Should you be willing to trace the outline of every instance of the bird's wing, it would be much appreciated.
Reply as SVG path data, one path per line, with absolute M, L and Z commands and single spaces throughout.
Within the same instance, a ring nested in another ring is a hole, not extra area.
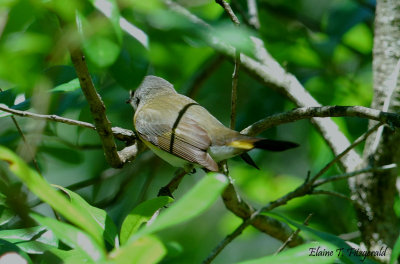
M 207 152 L 208 149 L 211 144 L 211 140 L 206 130 L 201 127 L 196 120 L 192 119 L 189 115 L 185 115 L 184 108 L 195 107 L 199 107 L 193 103 L 180 106 L 167 103 L 161 112 L 157 106 L 153 108 L 151 102 L 141 109 L 135 116 L 135 127 L 140 136 L 145 140 L 165 151 L 179 157 L 192 163 L 196 163 L 212 171 L 218 171 L 218 167 L 216 163 Z

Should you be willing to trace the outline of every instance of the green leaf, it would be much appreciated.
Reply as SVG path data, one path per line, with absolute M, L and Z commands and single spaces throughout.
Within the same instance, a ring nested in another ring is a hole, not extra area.
M 211 173 L 206 176 L 193 188 L 178 201 L 175 203 L 158 217 L 151 225 L 138 232 L 138 233 L 147 234 L 153 233 L 161 230 L 181 223 L 199 215 L 213 204 L 228 184 L 227 178 L 221 174 Z
M 22 242 L 16 243 L 16 244 L 20 249 L 28 254 L 42 254 L 47 251 L 57 247 L 46 244 L 41 242 L 35 241 L 24 241 Z
M 337 250 L 337 247 L 329 243 L 325 242 L 311 242 L 313 243 L 304 244 L 291 249 L 286 250 L 276 255 L 272 255 L 252 260 L 241 262 L 238 264 L 256 264 L 275 263 L 296 264 L 300 263 L 305 264 L 314 264 L 334 263 L 334 261 L 338 259 L 338 255 L 340 254 L 340 250 Z M 328 256 L 318 256 L 316 252 L 326 252 Z
M 84 46 L 83 46 L 85 53 L 92 63 L 99 67 L 105 67 L 109 66 L 114 63 L 120 53 L 120 49 L 119 45 L 114 42 L 109 38 L 97 36 L 93 36 L 93 37 L 89 39 L 84 41 Z
M 15 213 L 12 210 L 5 206 L 1 205 L 0 206 L 0 226 L 1 226 L 7 223 L 12 219 L 15 217 Z
M 43 225 L 52 230 L 55 235 L 63 242 L 70 247 L 81 251 L 93 260 L 97 262 L 101 261 L 105 259 L 105 254 L 103 250 L 96 242 L 93 238 L 86 233 L 73 226 L 56 220 L 51 218 L 41 216 L 37 214 L 32 213 L 31 217 L 36 220 L 39 224 Z
M 5 91 L 0 91 L 0 104 L 4 104 L 10 107 L 11 106 L 14 104 L 14 101 L 17 95 L 16 94 L 14 90 L 15 89 L 9 89 Z
M 228 184 L 227 178 L 223 174 L 209 173 L 201 181 L 178 201 L 175 203 L 158 217 L 154 221 L 151 225 L 145 227 L 129 238 L 125 245 L 120 248 L 113 251 L 112 255 L 116 256 L 123 255 L 129 255 L 137 246 L 136 242 L 140 238 L 144 236 L 181 223 L 200 214 L 213 204 Z
M 55 87 L 56 88 L 51 89 L 52 92 L 60 92 L 58 91 L 65 92 L 69 92 L 74 91 L 78 89 L 80 89 L 80 85 L 79 80 L 80 79 L 76 78 L 66 83 L 64 83 Z
M 111 258 L 113 259 L 113 263 L 120 264 L 126 264 L 135 263 L 146 264 L 159 263 L 162 258 L 166 255 L 167 250 L 159 239 L 153 236 L 144 236 L 135 241 L 130 247 L 130 250 L 123 250 L 117 251 L 113 254 L 111 254 Z
M 120 237 L 120 241 L 122 246 L 129 238 L 129 237 L 137 231 L 142 224 L 150 220 L 156 211 L 164 206 L 169 203 L 173 201 L 173 199 L 169 197 L 165 196 L 161 196 L 144 202 L 135 207 L 124 220 L 121 228 Z
M 144 1 L 140 0 L 122 0 L 123 3 L 136 9 L 134 10 L 137 11 L 144 13 L 150 13 L 155 11 L 153 10 L 162 9 L 163 7 L 163 5 L 161 1 L 159 0 L 148 0 Z
M 148 70 L 149 61 L 148 54 L 148 50 L 139 42 L 134 38 L 125 35 L 122 45 L 121 51 L 116 61 L 109 68 L 111 76 L 117 81 L 119 85 L 123 86 L 126 90 L 131 90 L 137 87 L 142 81 Z M 132 74 L 133 71 L 136 74 Z
M 110 20 L 112 24 L 118 40 L 121 44 L 122 40 L 122 31 L 120 25 L 120 15 L 119 11 L 118 6 L 115 0 L 89 0 L 95 8 L 96 8 L 106 16 Z
M 0 146 L 0 159 L 8 163 L 11 171 L 24 182 L 29 189 L 42 200 L 50 205 L 55 210 L 64 216 L 67 220 L 83 229 L 95 239 L 99 245 L 104 246 L 104 242 L 102 238 L 103 231 L 97 223 L 92 218 L 88 217 L 84 209 L 76 206 L 69 201 L 63 196 L 52 188 L 37 172 L 28 167 L 26 163 L 13 152 L 4 147 Z
M 106 241 L 110 243 L 110 245 L 115 246 L 115 239 L 117 235 L 117 229 L 114 223 L 111 218 L 107 215 L 106 211 L 92 206 L 88 203 L 80 196 L 76 193 L 57 185 L 52 185 L 60 189 L 68 195 L 72 204 L 83 209 L 86 214 L 86 218 L 92 218 L 103 231 L 103 236 Z
M 94 263 L 91 258 L 90 258 L 80 250 L 76 250 L 76 249 L 65 251 L 67 250 L 62 250 L 54 248 L 47 251 L 41 256 L 40 261 L 41 264 L 66 264 L 87 263 Z
M 53 233 L 42 226 L 37 226 L 35 227 L 19 229 L 4 230 L 0 230 L 0 239 L 2 239 L 6 240 L 10 242 L 31 241 L 33 238 L 36 242 L 37 241 L 45 243 L 49 245 L 56 246 L 58 245 L 57 241 Z
M 42 226 L 35 227 L 22 229 L 6 230 L 0 230 L 0 239 L 3 239 L 15 244 L 25 252 L 31 254 L 40 254 L 47 250 L 58 246 L 58 240 L 51 231 Z
M 31 259 L 28 256 L 28 255 L 15 245 L 5 240 L 0 239 L 0 263 L 10 263 L 14 262 L 19 261 L 18 263 L 24 263 L 22 259 L 25 259 L 27 263 L 32 263 Z
M 390 264 L 392 264 L 396 263 L 396 261 L 400 255 L 400 236 L 399 236 L 393 248 L 392 253 L 390 257 Z

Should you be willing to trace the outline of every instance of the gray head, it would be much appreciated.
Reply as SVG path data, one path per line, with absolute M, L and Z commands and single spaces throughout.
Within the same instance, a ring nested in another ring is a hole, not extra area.
M 148 75 L 144 79 L 137 89 L 136 89 L 134 93 L 131 90 L 130 94 L 130 98 L 128 101 L 132 106 L 136 110 L 140 105 L 157 96 L 164 94 L 172 93 L 176 93 L 175 89 L 174 89 L 173 85 L 164 79 L 156 76 Z

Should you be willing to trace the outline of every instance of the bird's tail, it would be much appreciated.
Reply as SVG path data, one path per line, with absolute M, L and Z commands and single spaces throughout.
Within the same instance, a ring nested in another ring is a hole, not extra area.
M 268 139 L 249 137 L 245 137 L 243 138 L 237 139 L 229 143 L 228 145 L 235 148 L 246 150 L 250 150 L 254 148 L 262 149 L 265 150 L 279 152 L 277 151 L 282 151 L 300 146 L 296 143 L 291 142 L 287 141 L 284 141 Z

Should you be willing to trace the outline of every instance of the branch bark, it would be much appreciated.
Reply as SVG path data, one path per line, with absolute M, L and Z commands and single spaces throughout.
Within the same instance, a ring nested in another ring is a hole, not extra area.
M 116 144 L 115 144 L 111 128 L 111 124 L 106 115 L 106 108 L 100 96 L 97 92 L 92 81 L 85 59 L 85 56 L 79 48 L 75 48 L 70 51 L 71 59 L 76 71 L 80 84 L 82 90 L 90 107 L 91 114 L 92 114 L 97 133 L 98 133 L 101 141 L 107 162 L 114 168 L 121 168 L 124 163 L 118 154 Z
M 363 174 L 349 181 L 352 194 L 357 201 L 365 207 L 366 211 L 356 210 L 360 228 L 362 240 L 371 251 L 384 246 L 392 247 L 399 234 L 399 223 L 395 214 L 393 205 L 397 192 L 396 188 L 397 170 L 390 170 Z M 400 111 L 399 104 L 400 87 L 398 67 L 396 68 L 400 58 L 400 1 L 377 0 L 374 33 L 373 64 L 374 90 L 374 97 L 371 107 L 377 109 L 387 109 L 392 112 Z M 370 166 L 379 166 L 392 163 L 400 164 L 400 150 L 398 146 L 400 139 L 399 131 L 394 132 L 386 128 L 374 135 L 366 142 L 364 153 L 364 162 Z M 375 122 L 370 122 L 371 127 Z
M 360 106 L 323 106 L 321 107 L 308 107 L 298 108 L 291 111 L 277 114 L 270 116 L 258 121 L 257 122 L 242 130 L 241 133 L 253 136 L 258 134 L 272 127 L 282 124 L 297 121 L 303 119 L 318 117 L 355 117 L 366 118 L 388 124 L 390 126 L 400 127 L 400 114 L 385 112 L 378 110 Z
M 78 126 L 96 130 L 96 128 L 93 124 L 81 121 L 71 119 L 62 117 L 55 115 L 46 115 L 33 113 L 31 112 L 18 110 L 7 107 L 3 105 L 0 105 L 0 110 L 6 112 L 19 116 L 24 117 L 28 117 L 33 119 L 53 121 L 63 123 L 65 124 Z M 137 139 L 133 131 L 126 129 L 118 127 L 112 127 L 112 132 L 117 139 L 121 141 L 128 142 L 133 142 Z

